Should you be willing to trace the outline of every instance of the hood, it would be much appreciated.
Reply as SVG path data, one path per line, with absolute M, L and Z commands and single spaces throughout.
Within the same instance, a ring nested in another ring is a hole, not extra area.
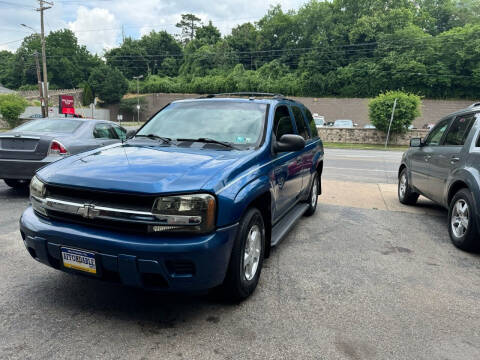
M 141 145 L 120 144 L 65 158 L 41 169 L 38 174 L 44 181 L 53 184 L 113 191 L 133 192 L 153 194 L 162 193 L 187 192 L 204 190 L 203 185 L 214 176 L 218 177 L 218 183 L 225 177 L 224 170 L 247 155 L 251 151 L 223 151 L 187 148 L 181 148 L 173 146 L 163 147 L 158 146 L 154 147 Z

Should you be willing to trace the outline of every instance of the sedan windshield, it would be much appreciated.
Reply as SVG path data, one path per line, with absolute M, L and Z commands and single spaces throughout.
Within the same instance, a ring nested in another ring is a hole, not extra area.
M 34 120 L 20 126 L 15 129 L 15 131 L 41 132 L 47 133 L 49 132 L 64 133 L 72 133 L 82 125 L 82 121 L 76 120 L 50 119 L 40 119 L 38 120 Z
M 214 141 L 249 147 L 254 146 L 260 143 L 264 125 L 267 105 L 251 102 L 216 101 L 209 100 L 173 103 L 160 112 L 139 131 L 136 135 L 153 135 L 171 139 L 204 139 L 209 139 L 210 144 Z

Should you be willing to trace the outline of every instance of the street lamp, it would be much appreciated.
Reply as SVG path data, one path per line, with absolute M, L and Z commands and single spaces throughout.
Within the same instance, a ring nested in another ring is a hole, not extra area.
M 139 79 L 142 79 L 143 77 L 143 75 L 138 75 L 140 76 L 135 76 L 132 78 L 137 80 L 137 121 L 140 122 L 139 119 L 140 108 L 139 99 Z
M 19 25 L 23 27 L 24 27 L 30 30 L 35 34 L 37 34 L 37 31 L 33 28 L 27 25 L 22 23 L 22 24 Z

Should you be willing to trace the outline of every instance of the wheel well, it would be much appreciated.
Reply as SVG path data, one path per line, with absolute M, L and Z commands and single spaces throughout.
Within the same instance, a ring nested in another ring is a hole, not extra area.
M 270 255 L 271 239 L 272 222 L 271 221 L 272 218 L 271 213 L 271 196 L 270 192 L 265 192 L 256 198 L 249 204 L 248 208 L 254 207 L 258 209 L 262 214 L 265 226 L 265 242 L 266 240 L 265 249 L 265 259 Z
M 401 164 L 401 165 L 398 172 L 398 178 L 399 178 L 402 172 L 406 167 L 406 166 L 405 164 Z
M 456 182 L 452 184 L 449 190 L 448 195 L 447 201 L 447 205 L 449 205 L 451 201 L 454 196 L 459 190 L 463 188 L 467 188 L 468 190 L 468 186 L 465 182 L 461 181 L 456 181 Z

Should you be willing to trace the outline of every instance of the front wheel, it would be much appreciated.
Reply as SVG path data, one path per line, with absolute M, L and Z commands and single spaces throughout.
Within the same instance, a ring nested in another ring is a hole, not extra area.
M 263 263 L 265 248 L 265 226 L 261 212 L 255 208 L 250 208 L 245 214 L 240 222 L 236 239 L 233 247 L 229 266 L 225 280 L 222 286 L 224 295 L 230 300 L 239 301 L 244 300 L 253 293 L 258 283 Z
M 449 233 L 452 243 L 457 247 L 463 250 L 468 251 L 476 250 L 479 248 L 477 227 L 475 210 L 473 206 L 473 198 L 470 191 L 465 188 L 458 191 L 454 196 L 450 204 L 448 217 L 449 221 Z

